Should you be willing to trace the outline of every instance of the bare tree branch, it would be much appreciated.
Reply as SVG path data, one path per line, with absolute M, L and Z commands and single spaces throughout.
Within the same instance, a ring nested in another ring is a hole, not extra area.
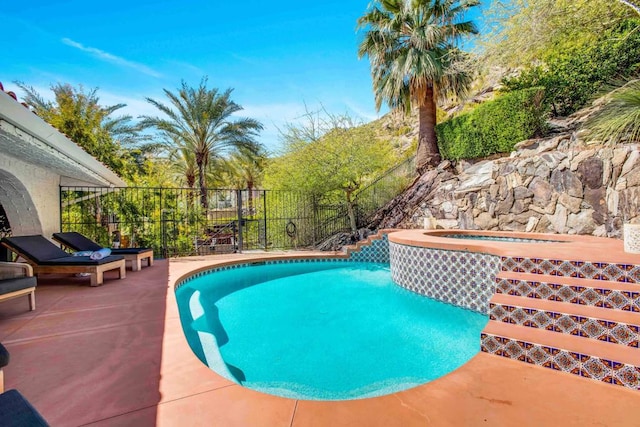
M 631 8 L 639 15 L 640 15 L 640 5 L 636 4 L 636 2 L 628 0 L 618 0 L 618 1 Z

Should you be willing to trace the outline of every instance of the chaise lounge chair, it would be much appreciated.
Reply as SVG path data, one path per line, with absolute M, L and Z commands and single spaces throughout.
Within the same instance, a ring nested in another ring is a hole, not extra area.
M 94 260 L 87 256 L 72 256 L 61 249 L 41 235 L 33 235 L 31 236 L 22 236 L 6 237 L 0 240 L 1 244 L 25 259 L 32 266 L 36 276 L 43 273 L 90 273 L 91 286 L 97 286 L 103 284 L 103 272 L 118 269 L 120 280 L 126 277 L 124 256 L 108 256 L 98 260 Z
M 0 301 L 6 300 L 23 296 L 28 296 L 30 309 L 31 311 L 35 310 L 35 290 L 37 285 L 37 281 L 33 274 L 33 270 L 30 264 L 9 262 L 0 262 Z
M 3 370 L 9 363 L 10 359 L 10 355 L 7 349 L 0 343 L 0 425 L 11 427 L 48 427 L 49 425 L 45 419 L 40 414 L 18 391 L 14 389 L 6 391 L 4 389 L 4 379 Z
M 98 251 L 103 247 L 81 234 L 76 232 L 65 232 L 63 233 L 54 233 L 52 238 L 73 251 Z M 112 255 L 120 255 L 124 256 L 125 260 L 132 262 L 132 271 L 137 271 L 141 269 L 142 260 L 147 258 L 147 266 L 153 266 L 153 250 L 150 248 L 120 248 L 111 250 Z

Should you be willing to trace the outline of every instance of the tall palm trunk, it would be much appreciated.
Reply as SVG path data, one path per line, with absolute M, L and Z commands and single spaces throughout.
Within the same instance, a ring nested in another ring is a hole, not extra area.
M 205 164 L 204 159 L 199 153 L 196 157 L 196 161 L 198 169 L 198 177 L 200 193 L 200 204 L 205 210 L 208 206 L 207 194 L 206 189 L 205 170 Z
M 248 196 L 248 207 L 249 215 L 253 215 L 253 190 L 254 184 L 253 180 L 248 180 L 247 182 Z
M 195 184 L 196 178 L 194 174 L 192 173 L 187 173 L 186 175 L 186 179 L 187 187 L 190 189 L 194 189 L 195 191 Z M 189 208 L 192 208 L 194 204 L 194 200 L 195 192 L 193 191 L 189 191 L 187 196 L 188 204 Z
M 435 129 L 436 123 L 436 107 L 434 90 L 433 85 L 429 85 L 425 92 L 423 101 L 419 105 L 419 132 L 418 145 L 416 157 L 416 170 L 420 173 L 424 172 L 429 166 L 437 166 L 441 160 L 437 143 L 437 138 Z

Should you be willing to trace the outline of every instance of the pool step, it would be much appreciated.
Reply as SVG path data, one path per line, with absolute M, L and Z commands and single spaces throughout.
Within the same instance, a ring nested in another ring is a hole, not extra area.
M 635 390 L 640 390 L 640 351 L 636 348 L 565 334 L 561 334 L 543 329 L 515 325 L 494 320 L 490 320 L 481 335 L 481 347 L 483 352 L 585 377 L 600 381 L 625 387 Z
M 375 234 L 369 236 L 364 240 L 358 242 L 354 245 L 344 247 L 343 250 L 351 260 L 355 261 L 364 262 L 389 263 L 389 249 L 388 234 L 397 230 L 389 229 L 383 229 L 385 230 L 380 230 Z
M 550 260 L 521 257 L 502 257 L 500 270 L 495 277 L 496 289 L 489 303 L 490 320 L 482 334 L 482 351 L 501 356 L 633 389 L 640 391 L 640 266 L 633 264 L 615 264 L 595 262 Z
M 629 347 L 638 348 L 640 340 L 640 313 L 612 309 L 608 309 L 574 303 L 562 302 L 502 294 L 494 294 L 490 302 L 489 318 L 495 321 L 553 332 L 587 339 L 591 339 Z
M 507 272 L 523 273 L 568 278 L 589 279 L 640 284 L 640 265 L 591 261 L 568 261 L 566 260 L 535 258 L 510 256 L 506 257 L 504 255 L 501 259 L 501 264 L 500 271 Z
M 590 279 L 570 277 L 562 277 L 525 273 L 509 272 L 501 271 L 496 277 L 496 293 L 539 300 L 546 300 L 611 309 L 640 313 L 640 285 L 635 283 Z

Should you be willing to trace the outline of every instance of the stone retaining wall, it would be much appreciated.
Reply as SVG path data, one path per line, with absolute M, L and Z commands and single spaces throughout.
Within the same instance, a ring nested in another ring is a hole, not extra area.
M 550 233 L 581 234 L 612 237 L 621 237 L 623 222 L 640 222 L 640 153 L 638 145 L 632 144 L 613 147 L 589 147 L 580 142 L 575 133 L 544 140 L 531 140 L 520 143 L 511 157 L 483 161 L 473 164 L 462 161 L 454 168 L 445 163 L 439 166 L 438 187 L 428 195 L 403 224 L 402 228 L 423 228 L 427 217 L 435 217 L 438 227 L 445 228 L 520 231 Z

